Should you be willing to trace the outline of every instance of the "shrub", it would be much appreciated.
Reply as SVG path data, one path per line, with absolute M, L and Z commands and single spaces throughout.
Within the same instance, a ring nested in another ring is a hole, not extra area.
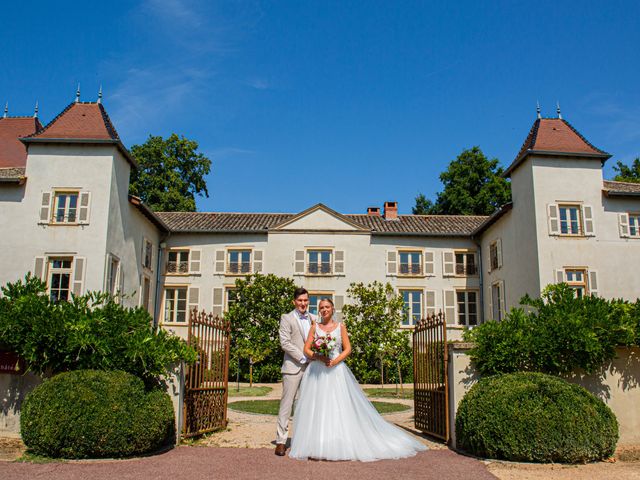
M 381 363 L 384 368 L 384 377 L 386 381 L 399 381 L 398 369 L 404 382 L 412 381 L 413 360 L 408 331 L 398 328 L 406 314 L 403 298 L 397 294 L 389 283 L 374 282 L 368 285 L 360 283 L 352 283 L 347 292 L 352 301 L 343 307 L 344 322 L 349 332 L 352 349 L 352 353 L 346 361 L 356 378 L 363 383 L 382 383 Z
M 195 351 L 182 340 L 164 330 L 153 330 L 151 316 L 142 308 L 126 308 L 115 302 L 114 298 L 105 294 L 91 293 L 81 296 L 75 296 L 68 302 L 52 302 L 46 292 L 46 284 L 28 274 L 25 280 L 7 284 L 2 290 L 0 301 L 0 343 L 17 353 L 25 360 L 27 368 L 37 373 L 50 372 L 54 373 L 79 369 L 122 370 L 138 376 L 149 383 L 154 382 L 159 376 L 168 374 L 171 365 L 181 360 L 191 362 L 195 360 Z
M 542 373 L 521 372 L 484 378 L 471 388 L 460 403 L 456 417 L 456 428 L 457 444 L 463 449 L 478 456 L 516 461 L 577 463 L 602 459 L 613 455 L 618 437 L 618 425 L 614 414 L 602 401 L 581 387 Z
M 173 406 L 170 397 L 159 389 L 146 390 L 143 381 L 127 372 L 114 371 L 78 370 L 57 375 L 35 388 L 27 397 L 23 405 L 21 415 L 21 435 L 26 446 L 35 454 L 58 458 L 95 458 L 132 456 L 154 451 L 164 446 L 172 445 L 175 439 L 175 428 Z
M 606 300 L 595 296 L 575 297 L 575 293 L 565 284 L 547 286 L 540 298 L 533 299 L 525 295 L 521 302 L 529 311 L 514 308 L 502 322 L 489 321 L 465 333 L 465 340 L 474 342 L 475 346 L 469 353 L 480 372 L 487 375 L 520 371 L 537 371 L 553 374 L 565 373 L 580 367 L 590 374 L 607 361 L 614 358 L 616 346 L 637 343 L 640 338 L 640 301 L 634 305 L 622 300 Z

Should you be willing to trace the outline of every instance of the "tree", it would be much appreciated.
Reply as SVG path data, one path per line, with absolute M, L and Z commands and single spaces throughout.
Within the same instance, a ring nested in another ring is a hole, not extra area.
M 415 205 L 412 209 L 412 213 L 415 215 L 424 215 L 429 214 L 434 210 L 434 205 L 431 200 L 426 198 L 424 194 L 420 193 L 415 199 Z
M 347 292 L 353 301 L 343 307 L 344 322 L 349 332 L 353 352 L 346 361 L 358 380 L 365 383 L 384 383 L 384 368 L 388 367 L 388 376 L 393 376 L 397 381 L 402 381 L 402 372 L 406 375 L 411 372 L 412 360 L 412 352 L 409 343 L 409 332 L 398 329 L 405 314 L 402 296 L 397 295 L 389 282 L 385 285 L 377 281 L 365 286 L 361 283 L 352 283 Z M 397 367 L 397 372 L 393 373 L 390 367 Z
M 271 274 L 267 275 L 255 274 L 242 279 L 237 279 L 233 301 L 226 316 L 231 325 L 231 352 L 237 372 L 252 383 L 255 374 L 261 381 L 274 381 L 278 379 L 282 358 L 279 340 L 279 321 L 282 314 L 291 310 L 294 291 L 296 287 L 293 280 Z M 259 369 L 253 366 L 261 364 Z
M 416 199 L 416 205 L 413 213 L 428 214 L 471 215 L 489 215 L 506 203 L 511 200 L 510 183 L 502 177 L 503 169 L 499 167 L 497 159 L 488 159 L 478 146 L 472 148 L 464 150 L 457 158 L 450 163 L 446 171 L 441 173 L 440 178 L 444 186 L 444 190 L 438 193 L 435 203 L 428 200 L 420 193 Z
M 140 167 L 132 171 L 130 186 L 130 193 L 139 197 L 152 209 L 156 211 L 196 211 L 195 194 L 208 197 L 205 176 L 210 172 L 211 160 L 202 154 L 197 152 L 198 143 L 173 133 L 166 140 L 160 136 L 150 136 L 144 144 L 131 146 L 131 153 Z
M 635 159 L 630 167 L 626 165 L 619 161 L 618 160 L 617 164 L 612 168 L 619 173 L 614 177 L 614 181 L 632 182 L 636 183 L 640 183 L 640 157 Z

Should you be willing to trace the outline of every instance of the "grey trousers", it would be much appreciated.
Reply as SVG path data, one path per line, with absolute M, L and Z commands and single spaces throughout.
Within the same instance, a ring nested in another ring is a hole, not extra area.
M 292 374 L 283 374 L 283 390 L 279 410 L 277 423 L 276 442 L 278 444 L 285 444 L 288 437 L 288 425 L 295 397 L 304 374 L 304 369 L 301 369 L 298 373 Z

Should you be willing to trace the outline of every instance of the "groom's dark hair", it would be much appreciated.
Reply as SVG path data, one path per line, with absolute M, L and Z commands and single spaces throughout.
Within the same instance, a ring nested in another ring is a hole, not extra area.
M 308 291 L 304 288 L 303 287 L 299 287 L 295 289 L 294 294 L 294 300 L 298 298 L 300 296 L 306 294 L 308 295 Z

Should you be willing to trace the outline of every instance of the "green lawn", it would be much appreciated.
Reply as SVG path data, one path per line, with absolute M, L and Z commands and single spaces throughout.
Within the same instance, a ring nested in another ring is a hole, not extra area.
M 385 388 L 367 388 L 363 390 L 369 397 L 376 398 L 394 398 L 413 399 L 414 392 L 412 388 L 405 388 L 403 395 L 399 387 L 396 395 L 396 389 L 393 385 Z
M 265 386 L 255 387 L 241 386 L 239 392 L 236 387 L 229 383 L 229 397 L 259 397 L 267 395 L 268 393 L 272 391 L 272 387 Z
M 247 400 L 243 401 L 237 401 L 228 404 L 229 408 L 237 411 L 260 414 L 273 415 L 277 415 L 280 401 L 278 400 Z M 372 403 L 379 413 L 383 414 L 407 410 L 411 407 L 405 405 L 387 402 L 373 401 Z

